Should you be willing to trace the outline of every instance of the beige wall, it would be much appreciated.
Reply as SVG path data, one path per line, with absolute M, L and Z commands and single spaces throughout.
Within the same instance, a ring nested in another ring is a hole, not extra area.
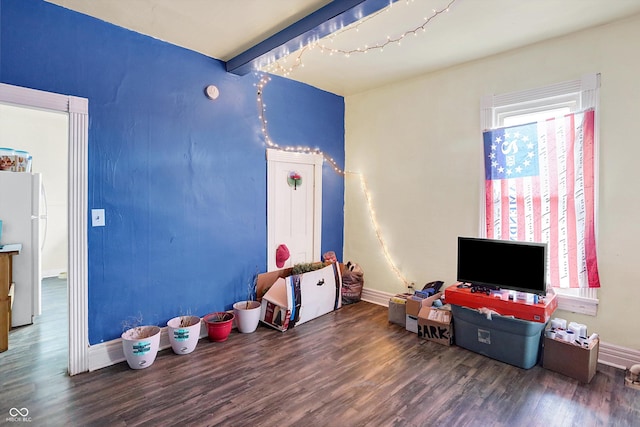
M 606 343 L 640 350 L 640 336 L 629 327 L 636 324 L 640 294 L 640 219 L 640 192 L 637 174 L 640 155 L 640 141 L 637 130 L 640 119 L 640 16 L 534 45 L 346 98 L 346 170 L 363 173 L 369 187 L 376 217 L 390 253 L 402 273 L 419 287 L 430 281 L 440 279 L 451 285 L 455 280 L 457 235 L 479 236 L 479 216 L 483 182 L 482 141 L 479 109 L 481 96 L 522 90 L 580 78 L 586 73 L 601 72 L 598 252 L 602 288 L 599 292 L 600 306 L 596 318 L 558 311 L 556 315 L 586 324 L 591 332 L 598 332 Z M 345 259 L 360 263 L 364 269 L 366 288 L 394 293 L 406 291 L 406 287 L 388 266 L 372 228 L 358 177 L 351 174 L 346 180 L 345 225 Z
M 42 173 L 42 180 L 46 191 L 47 209 L 47 218 L 46 237 L 41 257 L 43 277 L 54 276 L 67 270 L 67 171 L 68 121 L 67 114 L 0 104 L 0 146 L 28 151 L 33 157 L 32 171 Z M 44 232 L 43 226 L 40 233 Z

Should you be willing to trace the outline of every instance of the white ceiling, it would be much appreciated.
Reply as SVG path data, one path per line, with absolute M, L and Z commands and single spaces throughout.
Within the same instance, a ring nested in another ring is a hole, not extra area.
M 337 32 L 332 42 L 326 38 L 320 41 L 333 49 L 355 50 L 382 44 L 389 38 L 396 39 L 406 32 L 419 29 L 417 36 L 409 35 L 400 42 L 387 45 L 382 52 L 378 49 L 349 55 L 321 53 L 320 47 L 292 53 L 289 58 L 279 60 L 286 67 L 291 67 L 299 55 L 303 66 L 296 66 L 288 77 L 340 95 L 347 96 L 400 80 L 552 38 L 640 13 L 640 0 L 401 0 L 390 7 L 361 21 L 356 32 L 354 24 Z M 46 0 L 51 2 L 129 29 L 226 61 L 327 4 L 327 0 Z M 453 1 L 449 11 L 437 15 L 424 26 L 424 31 L 420 28 L 435 11 L 443 10 Z

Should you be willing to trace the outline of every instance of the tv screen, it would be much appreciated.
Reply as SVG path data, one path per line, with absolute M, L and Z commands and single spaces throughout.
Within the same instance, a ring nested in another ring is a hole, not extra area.
M 458 237 L 457 280 L 475 286 L 483 286 L 494 288 L 507 289 L 541 295 L 546 295 L 546 255 L 547 245 L 543 243 L 538 243 L 477 238 Z

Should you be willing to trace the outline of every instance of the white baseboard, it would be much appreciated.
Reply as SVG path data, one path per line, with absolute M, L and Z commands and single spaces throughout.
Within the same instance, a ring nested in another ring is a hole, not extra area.
M 388 307 L 389 299 L 394 295 L 387 292 L 375 290 L 371 289 L 363 288 L 361 298 L 364 301 L 383 306 Z
M 110 341 L 90 346 L 88 350 L 88 359 L 89 371 L 93 371 L 125 361 L 126 359 L 124 355 L 122 344 L 122 340 L 119 338 Z M 162 327 L 161 332 L 159 350 L 163 350 L 171 347 L 168 336 L 167 327 Z M 208 336 L 205 322 L 201 323 L 200 339 Z
M 635 364 L 640 364 L 640 351 L 607 343 L 601 342 L 599 349 L 599 355 L 598 362 L 607 365 L 622 369 L 626 369 Z
M 41 274 L 43 278 L 59 277 L 60 273 L 66 272 L 66 268 L 61 268 L 57 269 L 43 270 Z
M 599 348 L 598 362 L 602 364 L 621 369 L 625 369 L 635 364 L 640 364 L 640 351 L 624 347 L 619 346 L 601 341 Z M 361 299 L 368 302 L 388 307 L 389 299 L 395 295 L 387 292 L 363 288 Z

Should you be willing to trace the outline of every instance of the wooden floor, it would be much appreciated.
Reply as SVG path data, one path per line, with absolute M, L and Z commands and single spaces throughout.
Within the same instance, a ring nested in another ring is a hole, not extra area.
M 624 386 L 624 371 L 600 365 L 592 383 L 585 385 L 537 366 L 525 371 L 455 346 L 447 347 L 420 339 L 396 325 L 388 324 L 386 308 L 364 302 L 348 306 L 283 333 L 261 326 L 254 334 L 241 334 L 234 331 L 226 343 L 214 343 L 202 339 L 193 354 L 177 356 L 169 349 L 160 352 L 154 364 L 143 370 L 130 370 L 125 362 L 95 372 L 69 377 L 66 373 L 66 333 L 65 284 L 53 281 L 44 285 L 43 304 L 47 309 L 34 326 L 16 329 L 10 333 L 10 351 L 0 354 L 0 424 L 15 425 L 10 415 L 27 408 L 30 425 L 73 426 L 162 426 L 177 425 L 200 426 L 511 426 L 640 426 L 640 392 Z

